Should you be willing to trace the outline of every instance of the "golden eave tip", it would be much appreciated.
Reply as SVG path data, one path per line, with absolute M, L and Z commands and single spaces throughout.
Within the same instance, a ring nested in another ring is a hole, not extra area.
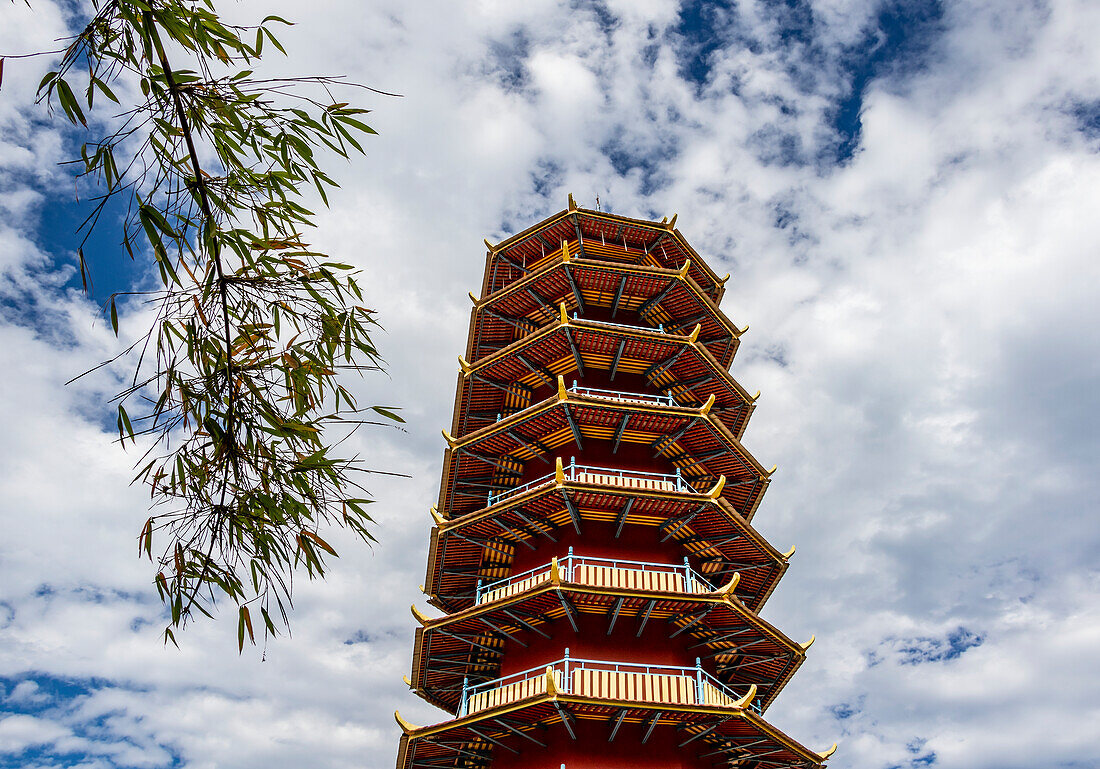
M 413 685 L 411 681 L 407 675 L 403 675 L 402 679 L 405 684 L 410 688 L 413 688 Z
M 564 301 L 559 304 L 560 314 L 560 321 L 561 325 L 566 326 L 569 322 L 568 309 L 566 304 Z
M 399 711 L 395 710 L 394 715 L 396 721 L 405 734 L 409 734 L 418 728 L 406 721 L 400 716 Z
M 734 591 L 739 583 L 741 576 L 739 572 L 735 572 L 728 583 L 717 591 L 719 593 L 725 597 L 729 597 L 733 595 Z
M 447 442 L 452 449 L 459 441 L 445 430 L 440 430 L 443 436 Z
M 572 193 L 568 193 L 567 203 L 569 211 L 574 211 L 578 209 L 577 203 L 576 203 Z
M 472 370 L 472 366 L 467 362 L 463 356 L 458 356 L 458 360 L 460 365 L 460 368 L 463 374 L 468 376 Z
M 421 625 L 425 625 L 430 622 L 430 618 L 429 618 L 417 609 L 416 605 L 412 604 L 410 607 L 412 613 L 414 617 Z
M 674 213 L 671 218 L 667 223 L 667 228 L 670 230 L 674 230 L 678 216 L 678 214 Z
M 779 465 L 775 464 L 772 469 L 766 472 L 766 476 L 767 478 L 771 478 L 777 470 Z
M 559 400 L 565 401 L 568 397 L 568 394 L 563 375 L 557 375 L 557 391 Z
M 557 457 L 555 461 L 555 483 L 559 486 L 564 485 L 564 472 L 563 463 L 561 457 Z
M 835 743 L 834 743 L 831 748 L 825 751 L 818 752 L 817 755 L 822 759 L 826 759 L 833 755 L 839 746 Z
M 726 477 L 724 474 L 719 476 L 719 478 L 714 487 L 708 492 L 708 496 L 712 499 L 717 499 L 721 494 L 726 484 Z
M 786 560 L 793 556 L 796 550 L 796 546 L 792 545 L 792 547 L 786 552 L 781 555 Z
M 744 708 L 750 704 L 756 696 L 757 692 L 757 684 L 752 684 L 746 694 L 733 705 L 739 708 Z
M 436 526 L 441 527 L 445 524 L 445 520 L 438 511 L 438 509 L 434 506 L 432 506 L 429 511 Z
M 551 558 L 550 569 L 550 580 L 553 585 L 561 585 L 560 567 L 556 556 Z
M 701 332 L 701 324 L 696 324 L 689 336 L 690 342 L 695 343 L 698 339 Z
M 700 410 L 702 415 L 707 415 L 710 411 L 714 404 L 716 400 L 716 395 L 712 393 L 705 402 L 702 406 Z
M 490 253 L 494 254 L 497 252 L 497 248 L 492 245 L 487 239 L 483 239 L 484 244 Z
M 687 259 L 678 271 L 681 278 L 686 277 L 691 266 L 691 260 Z
M 816 639 L 816 635 L 811 635 L 811 638 L 807 641 L 799 644 L 803 651 L 807 650 L 812 646 Z

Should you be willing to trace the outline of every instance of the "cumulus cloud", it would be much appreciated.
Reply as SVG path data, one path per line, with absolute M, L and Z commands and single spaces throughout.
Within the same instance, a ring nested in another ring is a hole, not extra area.
M 343 554 L 326 583 L 297 585 L 294 636 L 238 658 L 230 622 L 189 628 L 179 651 L 159 646 L 162 615 L 132 541 L 145 516 L 142 490 L 127 488 L 131 458 L 118 452 L 102 404 L 123 371 L 61 384 L 111 354 L 116 343 L 57 271 L 68 257 L 42 229 L 43 217 L 68 194 L 55 164 L 73 140 L 30 105 L 38 71 L 8 62 L 0 111 L 0 362 L 6 371 L 0 505 L 0 766 L 391 766 L 396 747 L 393 707 L 418 724 L 442 718 L 401 685 L 412 650 L 408 604 L 419 599 L 432 502 L 469 310 L 465 292 L 480 285 L 481 238 L 499 239 L 563 207 L 566 195 L 631 216 L 680 215 L 680 228 L 719 273 L 733 272 L 724 307 L 736 323 L 751 325 L 732 370 L 750 391 L 764 390 L 745 443 L 777 476 L 754 524 L 783 550 L 797 542 L 799 553 L 763 615 L 797 639 L 818 636 L 808 660 L 769 713 L 778 726 L 818 747 L 841 741 L 838 766 L 992 767 L 1090 764 L 1098 753 L 1100 586 L 1095 508 L 1100 402 L 1098 275 L 1100 168 L 1099 9 L 1089 2 L 968 2 L 632 3 L 330 3 L 308 18 L 299 3 L 252 1 L 226 9 L 248 20 L 273 12 L 301 21 L 284 38 L 298 70 L 349 75 L 405 97 L 372 99 L 370 156 L 341 170 L 342 187 L 314 240 L 366 270 L 369 299 L 380 312 L 389 373 L 363 382 L 364 398 L 404 406 L 408 432 L 372 433 L 360 446 L 374 467 L 411 474 L 374 483 L 379 544 L 370 551 L 339 540 Z M 44 48 L 64 32 L 67 15 L 49 3 L 4 9 L 0 49 Z

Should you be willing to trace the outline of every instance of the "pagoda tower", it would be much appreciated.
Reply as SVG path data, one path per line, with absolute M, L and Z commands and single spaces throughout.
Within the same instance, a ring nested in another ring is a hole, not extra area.
M 758 615 L 795 551 L 779 552 L 750 525 L 772 475 L 739 442 L 757 401 L 727 373 L 743 333 L 718 308 L 725 286 L 675 228 L 676 219 L 651 222 L 578 208 L 570 195 L 567 209 L 496 245 L 489 244 L 481 296 L 474 296 L 468 344 L 460 365 L 453 421 L 449 429 L 423 592 L 443 616 L 432 619 L 413 606 L 418 623 L 409 687 L 454 717 L 435 726 L 415 727 L 402 720 L 397 769 L 621 769 L 640 767 L 819 768 L 831 753 L 809 750 L 767 723 L 765 711 L 805 658 L 810 642 L 796 643 Z

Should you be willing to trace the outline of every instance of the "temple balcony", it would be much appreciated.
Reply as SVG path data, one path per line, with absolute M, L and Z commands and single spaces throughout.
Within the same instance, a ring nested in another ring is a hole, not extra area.
M 495 581 L 483 583 L 479 579 L 475 595 L 475 605 L 512 596 L 552 580 L 556 568 L 560 582 L 597 587 L 610 587 L 662 592 L 713 593 L 717 588 L 690 566 L 689 559 L 685 558 L 683 564 L 670 564 L 575 555 L 570 546 L 567 555 L 538 567 Z
M 565 646 L 574 647 L 578 657 L 595 659 L 611 656 L 623 663 L 682 665 L 699 657 L 717 680 L 730 687 L 759 687 L 759 708 L 766 708 L 804 660 L 809 643 L 798 644 L 757 615 L 735 596 L 739 573 L 720 587 L 685 566 L 575 556 L 568 570 L 554 559 L 548 568 L 532 569 L 480 587 L 477 603 L 448 616 L 431 619 L 414 607 L 413 614 L 422 626 L 416 630 L 410 686 L 428 701 L 451 712 L 458 712 L 462 687 L 491 681 L 556 657 Z
M 568 767 L 649 765 L 704 769 L 725 766 L 795 769 L 818 769 L 836 748 L 814 752 L 770 724 L 750 706 L 739 708 L 723 705 L 669 705 L 636 699 L 617 699 L 601 696 L 596 685 L 589 687 L 585 681 L 574 689 L 595 690 L 592 695 L 562 692 L 534 694 L 507 706 L 482 708 L 456 720 L 419 728 L 396 715 L 402 734 L 396 769 L 558 769 L 563 763 Z M 533 682 L 532 688 L 550 688 Z M 683 671 L 690 679 L 693 668 Z M 554 676 L 555 689 L 560 676 Z
M 457 517 L 478 508 L 492 493 L 494 501 L 519 487 L 529 491 L 545 481 L 534 470 L 538 462 L 553 468 L 568 443 L 588 458 L 613 459 L 624 445 L 630 446 L 634 467 L 648 473 L 663 467 L 680 472 L 682 484 L 697 492 L 712 492 L 724 498 L 750 520 L 769 484 L 772 471 L 765 470 L 711 411 L 715 398 L 697 408 L 643 401 L 643 393 L 586 394 L 570 392 L 559 375 L 556 395 L 458 439 L 445 433 L 449 446 L 445 456 L 439 506 L 445 517 Z M 630 483 L 629 478 L 610 478 L 608 484 Z M 656 479 L 654 483 L 675 484 L 670 480 Z M 654 488 L 638 482 L 636 489 Z M 675 485 L 660 487 L 675 491 Z
M 624 328 L 660 333 L 687 335 L 698 325 L 698 338 L 724 369 L 728 368 L 747 328 L 738 328 L 684 271 L 648 265 L 629 265 L 583 258 L 564 248 L 543 266 L 490 295 L 474 300 L 466 358 L 473 363 L 553 323 L 560 314 L 562 305 L 581 322 L 616 324 Z
M 560 473 L 556 470 L 518 486 L 495 493 L 488 493 L 486 503 L 491 506 L 517 495 L 521 495 L 543 487 L 554 484 L 559 480 L 587 484 L 598 484 L 638 490 L 675 492 L 699 495 L 705 493 L 687 483 L 678 468 L 675 473 L 657 473 L 603 466 L 577 464 L 573 457 L 567 465 L 563 463 Z
M 741 692 L 736 692 L 703 669 L 699 660 L 691 667 L 629 663 L 571 658 L 567 649 L 561 659 L 507 676 L 463 688 L 458 714 L 459 718 L 479 711 L 512 704 L 535 696 L 552 693 L 630 702 L 643 702 L 677 707 L 698 705 L 721 708 L 738 709 L 749 707 L 759 715 L 763 712 L 755 701 L 756 687 L 752 686 Z
M 751 609 L 759 610 L 780 579 L 794 550 L 782 554 L 763 538 L 722 498 L 713 498 L 681 485 L 677 492 L 677 476 L 639 478 L 651 485 L 672 487 L 643 489 L 605 481 L 634 474 L 618 469 L 576 465 L 567 470 L 563 464 L 563 482 L 560 488 L 554 478 L 502 498 L 491 505 L 450 521 L 439 519 L 431 534 L 425 589 L 434 604 L 451 612 L 471 606 L 477 596 L 476 582 L 491 583 L 513 574 L 517 553 L 525 564 L 543 548 L 552 548 L 541 563 L 575 543 L 582 552 L 587 541 L 630 542 L 633 548 L 662 547 L 667 560 L 688 557 L 700 575 L 712 584 L 725 584 L 735 572 L 742 575 L 735 594 Z
M 737 438 L 742 435 L 755 406 L 756 397 L 747 392 L 705 346 L 692 337 L 694 332 L 672 333 L 622 323 L 571 318 L 560 313 L 555 322 L 472 364 L 462 359 L 462 376 L 459 382 L 451 433 L 460 437 L 498 419 L 520 411 L 554 391 L 558 375 L 600 388 L 644 390 L 672 397 L 681 406 L 699 406 L 714 396 L 713 412 Z

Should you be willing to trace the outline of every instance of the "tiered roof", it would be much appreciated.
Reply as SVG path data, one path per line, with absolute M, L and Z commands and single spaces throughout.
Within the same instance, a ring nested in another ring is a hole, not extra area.
M 794 548 L 781 554 L 750 525 L 772 476 L 739 442 L 757 402 L 727 371 L 743 333 L 718 308 L 728 277 L 718 278 L 668 220 L 646 221 L 577 208 L 570 195 L 569 208 L 488 249 L 482 295 L 475 298 L 447 445 L 423 591 L 447 615 L 433 620 L 419 612 L 410 687 L 457 718 L 430 728 L 403 727 L 398 769 L 486 768 L 533 745 L 545 749 L 558 728 L 574 741 L 594 723 L 610 725 L 609 743 L 627 723 L 645 744 L 656 729 L 666 736 L 663 750 L 743 767 L 817 769 L 832 752 L 810 752 L 759 717 L 806 658 L 809 643 L 796 643 L 757 615 L 786 569 Z M 603 640 L 627 628 L 665 655 L 661 665 Z M 604 655 L 598 659 L 570 657 L 567 638 Z M 625 541 L 654 560 L 621 560 Z M 545 667 L 516 670 L 534 659 Z

